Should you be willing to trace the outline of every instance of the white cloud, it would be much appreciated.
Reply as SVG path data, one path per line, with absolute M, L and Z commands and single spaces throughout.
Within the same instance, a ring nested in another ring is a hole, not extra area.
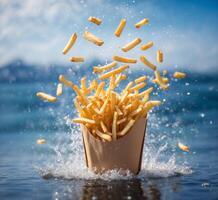
M 108 59 L 115 53 L 123 54 L 116 47 L 121 46 L 135 37 L 140 36 L 145 42 L 152 40 L 155 42 L 156 46 L 146 54 L 150 60 L 155 60 L 155 50 L 159 47 L 165 51 L 165 64 L 170 66 L 175 65 L 183 66 L 200 71 L 208 70 L 209 67 L 216 67 L 218 63 L 217 57 L 218 51 L 215 39 L 217 37 L 206 28 L 202 30 L 189 30 L 183 31 L 176 27 L 167 26 L 155 28 L 155 24 L 145 28 L 141 31 L 135 30 L 132 24 L 146 14 L 151 15 L 151 20 L 156 18 L 156 15 L 163 16 L 163 12 L 155 7 L 150 2 L 146 4 L 142 10 L 133 5 L 120 4 L 114 5 L 104 0 L 64 0 L 60 1 L 54 0 L 27 0 L 23 1 L 17 0 L 0 0 L 0 66 L 18 58 L 30 63 L 46 65 L 56 63 L 67 64 L 68 56 L 61 55 L 61 51 L 72 32 L 77 32 L 79 36 L 78 41 L 69 54 L 69 56 L 74 55 L 79 55 L 84 56 L 89 60 L 97 56 L 102 59 Z M 96 46 L 82 39 L 82 31 L 87 28 L 106 41 L 103 47 Z M 113 32 L 121 17 L 128 17 L 128 26 L 120 39 L 113 37 Z M 91 15 L 95 15 L 101 17 L 104 23 L 99 27 L 88 23 L 87 18 Z M 131 57 L 139 56 L 139 51 L 136 50 L 126 54 Z

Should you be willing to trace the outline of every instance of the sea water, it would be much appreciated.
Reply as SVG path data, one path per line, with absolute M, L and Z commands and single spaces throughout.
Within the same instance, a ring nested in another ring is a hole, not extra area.
M 100 175 L 95 174 L 86 168 L 84 158 L 81 133 L 78 125 L 72 125 L 70 121 L 76 114 L 73 104 L 74 94 L 68 89 L 64 89 L 64 94 L 56 104 L 43 103 L 34 96 L 38 90 L 54 93 L 55 84 L 38 82 L 30 83 L 0 83 L 0 107 L 1 111 L 0 120 L 0 199 L 7 199 L 218 199 L 218 158 L 217 154 L 218 146 L 217 142 L 218 136 L 217 126 L 218 118 L 218 92 L 216 75 L 209 75 L 189 74 L 187 79 L 177 81 L 173 80 L 169 91 L 163 92 L 156 90 L 157 96 L 153 95 L 151 99 L 163 99 L 164 103 L 161 107 L 154 109 L 149 115 L 144 147 L 141 172 L 135 177 L 130 172 L 125 176 L 113 170 Z M 190 146 L 190 152 L 183 152 L 177 147 L 178 141 Z M 36 145 L 36 139 L 43 138 L 47 141 L 44 145 Z

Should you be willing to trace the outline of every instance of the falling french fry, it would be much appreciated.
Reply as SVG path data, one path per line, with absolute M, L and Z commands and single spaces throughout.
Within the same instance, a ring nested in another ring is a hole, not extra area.
M 189 151 L 189 147 L 179 142 L 178 143 L 178 147 L 183 151 L 189 152 L 187 151 Z

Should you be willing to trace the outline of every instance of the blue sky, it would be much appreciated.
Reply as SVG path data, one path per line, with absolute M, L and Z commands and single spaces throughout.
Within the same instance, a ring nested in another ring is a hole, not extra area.
M 144 43 L 152 40 L 155 44 L 154 48 L 144 53 L 151 61 L 155 63 L 156 49 L 162 49 L 165 56 L 165 61 L 163 66 L 178 66 L 187 67 L 192 70 L 201 71 L 218 71 L 218 50 L 217 46 L 218 40 L 217 34 L 218 30 L 218 1 L 212 0 L 186 0 L 182 1 L 170 0 L 146 0 L 142 1 L 134 0 L 128 1 L 84 0 L 64 0 L 60 1 L 52 0 L 0 0 L 0 67 L 15 59 L 21 59 L 28 63 L 46 66 L 56 63 L 65 65 L 69 64 L 68 59 L 71 56 L 84 56 L 88 62 L 97 57 L 105 61 L 109 61 L 112 55 L 117 54 L 130 57 L 138 57 L 143 53 L 136 49 L 124 54 L 119 48 L 136 37 L 140 37 Z M 82 37 L 83 30 L 88 30 L 92 32 L 103 39 L 106 43 L 101 47 L 95 46 L 86 41 Z M 79 37 L 76 44 L 66 57 L 61 54 L 62 49 L 72 32 L 77 32 Z M 127 18 L 127 25 L 121 38 L 114 38 L 113 33 L 121 18 Z M 150 25 L 139 30 L 134 28 L 133 24 L 145 17 L 150 18 Z M 100 17 L 104 23 L 100 26 L 88 23 L 87 19 L 90 15 Z

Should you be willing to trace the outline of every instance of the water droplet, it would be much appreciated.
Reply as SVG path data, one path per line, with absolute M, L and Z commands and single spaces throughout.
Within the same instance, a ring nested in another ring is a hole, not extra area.
M 206 114 L 202 113 L 199 115 L 203 118 L 206 116 L 204 115 Z

